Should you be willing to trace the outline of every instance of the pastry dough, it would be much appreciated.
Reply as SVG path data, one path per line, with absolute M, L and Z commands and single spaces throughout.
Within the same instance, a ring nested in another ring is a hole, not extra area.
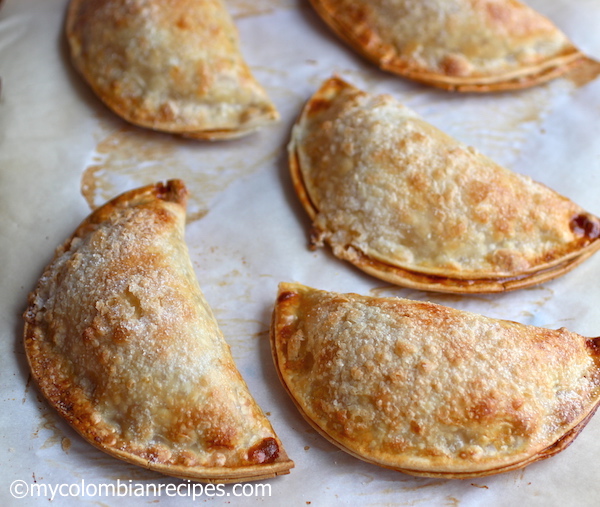
M 66 27 L 73 63 L 99 97 L 115 112 L 126 120 L 140 126 L 201 139 L 224 139 L 242 136 L 276 120 L 279 115 L 263 89 L 252 75 L 240 52 L 237 31 L 221 0 L 72 0 L 69 7 Z
M 281 283 L 274 312 L 271 332 L 274 360 L 282 382 L 302 414 L 322 435 L 345 451 L 368 462 L 414 475 L 450 478 L 472 478 L 514 470 L 558 453 L 569 445 L 589 420 L 600 403 L 600 339 L 588 339 L 564 329 L 551 330 L 490 318 L 429 303 L 396 298 L 380 298 L 320 291 L 294 283 Z
M 599 64 L 583 55 L 553 23 L 526 5 L 514 0 L 311 0 L 312 5 L 333 30 L 356 50 L 383 69 L 423 83 L 450 90 L 483 92 L 522 88 L 545 82 L 582 65 L 599 70 Z
M 293 130 L 289 149 L 292 178 L 298 195 L 313 222 L 311 241 L 314 247 L 329 242 L 335 255 L 386 281 L 418 289 L 460 293 L 497 292 L 525 287 L 559 276 L 580 263 L 600 247 L 600 221 L 581 207 L 543 185 L 502 167 L 432 126 L 388 95 L 373 96 L 361 91 L 338 78 L 332 78 L 308 101 Z
M 126 192 L 93 212 L 58 251 L 30 296 L 25 318 L 25 349 L 33 377 L 47 400 L 86 440 L 114 457 L 169 475 L 202 481 L 227 482 L 262 479 L 285 473 L 293 466 L 270 424 L 250 394 L 237 369 L 215 319 L 198 286 L 183 237 L 187 192 L 182 182 L 175 180 Z

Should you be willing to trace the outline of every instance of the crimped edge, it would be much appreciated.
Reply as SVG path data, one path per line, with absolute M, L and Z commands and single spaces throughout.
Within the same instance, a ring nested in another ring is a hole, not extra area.
M 411 67 L 399 61 L 395 54 L 381 48 L 381 51 L 367 51 L 353 28 L 347 26 L 338 20 L 335 12 L 327 7 L 319 0 L 310 0 L 311 5 L 333 32 L 356 52 L 385 71 L 402 76 L 422 84 L 433 86 L 448 91 L 482 93 L 512 91 L 532 87 L 550 81 L 567 74 L 582 66 L 598 69 L 596 75 L 600 70 L 599 63 L 588 57 L 576 48 L 572 46 L 560 54 L 527 68 L 492 76 L 458 77 L 447 76 L 442 74 L 428 72 Z
M 600 249 L 600 238 L 596 238 L 579 250 L 573 251 L 549 264 L 542 266 L 537 269 L 508 276 L 504 275 L 494 276 L 484 275 L 480 277 L 455 277 L 431 274 L 399 267 L 376 259 L 361 251 L 353 245 L 347 245 L 343 248 L 338 248 L 334 254 L 339 258 L 347 261 L 369 274 L 387 282 L 413 289 L 456 294 L 482 294 L 506 292 L 529 287 L 550 281 L 567 273 L 582 263 Z M 312 97 L 307 101 L 293 127 L 291 139 L 288 145 L 288 161 L 293 187 L 302 205 L 313 222 L 319 211 L 310 196 L 304 180 L 294 129 L 299 128 L 313 104 L 322 101 L 332 101 L 342 89 L 359 89 L 336 76 L 325 81 Z M 316 248 L 314 238 L 319 236 L 319 231 L 313 227 L 311 234 L 311 248 Z M 325 241 L 332 247 L 329 239 L 325 236 Z
M 183 136 L 190 139 L 208 141 L 233 140 L 249 135 L 266 126 L 279 120 L 280 116 L 275 106 L 265 93 L 265 108 L 261 113 L 252 116 L 252 120 L 240 124 L 237 128 L 225 129 L 206 129 L 198 130 L 196 126 L 178 125 L 172 125 L 143 120 L 132 116 L 128 110 L 119 106 L 118 102 L 112 100 L 111 96 L 105 93 L 96 85 L 95 81 L 87 70 L 87 65 L 74 53 L 74 48 L 77 44 L 78 37 L 75 32 L 74 28 L 79 7 L 85 0 L 70 0 L 67 10 L 65 26 L 65 32 L 70 51 L 70 55 L 73 66 L 96 95 L 111 111 L 124 120 L 134 125 L 155 131 Z M 257 81 L 258 87 L 263 87 Z
M 421 477 L 452 479 L 470 479 L 489 476 L 521 469 L 535 462 L 547 459 L 564 450 L 572 443 L 594 415 L 600 406 L 600 397 L 590 411 L 583 416 L 581 420 L 556 441 L 528 458 L 512 463 L 494 468 L 470 472 L 434 471 L 419 470 L 402 467 L 395 467 L 367 457 L 350 449 L 333 437 L 307 414 L 287 383 L 281 369 L 279 357 L 280 350 L 278 338 L 276 334 L 279 304 L 277 299 L 272 312 L 270 332 L 270 340 L 272 356 L 279 380 L 301 415 L 313 429 L 332 444 L 354 457 L 371 464 L 410 475 Z M 282 282 L 279 287 L 278 298 L 284 285 L 288 286 L 292 285 L 303 287 L 299 284 Z M 600 362 L 600 355 L 596 355 L 596 360 Z
M 78 420 L 62 405 L 60 397 L 47 391 L 43 375 L 43 368 L 31 354 L 32 343 L 38 340 L 38 334 L 43 335 L 43 330 L 35 324 L 32 315 L 36 310 L 32 302 L 32 296 L 38 292 L 39 283 L 30 295 L 30 303 L 24 314 L 24 345 L 26 356 L 32 377 L 39 390 L 49 403 L 70 425 L 86 441 L 107 454 L 118 459 L 153 471 L 183 479 L 212 483 L 229 483 L 264 480 L 289 473 L 294 464 L 289 458 L 280 440 L 273 431 L 278 447 L 278 456 L 273 462 L 262 465 L 250 465 L 236 468 L 218 467 L 196 467 L 192 468 L 178 465 L 163 465 L 120 450 L 103 445 L 95 440 L 93 436 L 80 430 L 77 424 Z M 94 211 L 82 222 L 72 235 L 57 251 L 54 258 L 46 267 L 47 271 L 56 258 L 69 251 L 74 239 L 83 237 L 91 232 L 117 210 L 144 205 L 158 199 L 178 205 L 185 209 L 188 196 L 188 191 L 183 181 L 178 178 L 138 188 L 122 193 Z

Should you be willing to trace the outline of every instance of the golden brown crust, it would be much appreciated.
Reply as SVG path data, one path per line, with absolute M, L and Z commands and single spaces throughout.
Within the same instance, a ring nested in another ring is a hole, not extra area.
M 485 317 L 433 304 L 396 298 L 378 298 L 321 291 L 293 283 L 281 283 L 274 310 L 271 331 L 272 352 L 280 379 L 301 413 L 316 430 L 343 450 L 368 462 L 414 475 L 447 478 L 473 478 L 515 470 L 551 456 L 565 449 L 585 426 L 600 404 L 600 357 L 596 340 L 587 339 L 563 329 L 554 331 Z
M 553 279 L 574 268 L 600 248 L 600 220 L 563 196 L 529 178 L 511 172 L 438 130 L 389 96 L 370 96 L 336 77 L 325 82 L 305 106 L 293 130 L 289 150 L 290 169 L 296 193 L 312 220 L 311 243 L 316 247 L 327 241 L 335 254 L 369 273 L 392 283 L 419 289 L 458 293 L 499 292 L 521 288 Z
M 515 0 L 375 0 L 310 0 L 313 6 L 327 24 L 344 40 L 357 51 L 383 69 L 423 83 L 454 91 L 469 92 L 489 92 L 518 89 L 533 86 L 561 76 L 579 66 L 598 65 L 584 55 L 547 19 L 529 7 Z
M 154 0 L 72 0 L 68 10 L 66 28 L 73 63 L 102 101 L 116 113 L 131 123 L 152 129 L 180 134 L 190 138 L 216 140 L 242 136 L 278 119 L 278 113 L 263 89 L 252 75 L 240 52 L 236 28 L 221 0 L 177 0 L 166 2 Z
M 183 237 L 187 191 L 182 181 L 174 180 L 126 192 L 92 213 L 56 253 L 29 299 L 29 306 L 25 314 L 25 349 L 33 377 L 47 400 L 87 441 L 116 458 L 166 474 L 200 481 L 227 482 L 262 479 L 289 472 L 292 465 L 266 417 L 251 396 L 232 359 L 231 354 L 214 317 L 198 286 Z

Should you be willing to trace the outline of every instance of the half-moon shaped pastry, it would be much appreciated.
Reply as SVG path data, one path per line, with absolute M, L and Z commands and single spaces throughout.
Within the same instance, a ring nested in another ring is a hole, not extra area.
M 329 242 L 335 255 L 386 281 L 417 289 L 459 293 L 497 292 L 525 287 L 549 280 L 566 272 L 583 261 L 600 247 L 600 220 L 576 204 L 545 186 L 502 167 L 427 123 L 415 113 L 387 95 L 374 96 L 361 91 L 338 78 L 332 78 L 309 100 L 293 129 L 289 150 L 291 173 L 296 192 L 313 222 L 311 241 L 314 247 Z
M 199 139 L 224 139 L 242 136 L 278 119 L 278 113 L 264 90 L 252 75 L 240 52 L 237 30 L 222 0 L 71 0 L 68 11 L 66 29 L 73 63 L 100 99 L 119 116 L 136 125 Z
M 416 2 L 412 0 L 311 0 L 312 5 L 333 30 L 353 48 L 383 69 L 426 84 L 450 90 L 474 92 L 488 92 L 529 87 L 555 78 L 580 65 L 587 65 L 600 71 L 600 66 L 580 52 L 553 23 L 532 9 L 516 0 L 429 0 Z
M 588 339 L 564 329 L 550 330 L 486 317 L 434 304 L 397 298 L 380 298 L 320 291 L 299 284 L 281 283 L 274 312 L 271 332 L 273 356 L 281 381 L 301 413 L 320 434 L 345 451 L 365 461 L 413 475 L 448 478 L 473 478 L 514 470 L 554 455 L 567 447 L 591 418 L 600 403 L 600 339 Z
M 168 475 L 208 482 L 229 482 L 264 479 L 288 472 L 292 465 L 265 415 L 251 396 L 234 363 L 229 348 L 198 285 L 183 237 L 187 191 L 182 181 L 176 180 L 128 191 L 94 211 L 56 253 L 30 297 L 25 315 L 24 345 L 33 377 L 47 400 L 87 441 L 114 457 Z

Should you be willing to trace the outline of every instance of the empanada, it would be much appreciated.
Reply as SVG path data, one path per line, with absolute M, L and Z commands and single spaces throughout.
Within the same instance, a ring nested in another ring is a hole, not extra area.
M 580 52 L 552 22 L 527 6 L 514 0 L 312 0 L 312 5 L 333 30 L 356 50 L 383 69 L 423 83 L 450 90 L 484 92 L 523 88 L 544 82 L 564 74 L 577 66 L 584 65 L 595 68 L 597 75 L 600 65 Z
M 320 291 L 299 284 L 281 283 L 274 312 L 271 332 L 274 360 L 282 382 L 302 414 L 317 431 L 340 448 L 365 461 L 413 475 L 449 478 L 472 478 L 514 470 L 554 455 L 567 447 L 590 419 L 600 403 L 600 339 L 588 339 L 564 329 L 550 330 L 491 318 L 430 303 L 390 297 L 380 298 Z
M 332 78 L 309 100 L 293 129 L 289 150 L 292 177 L 296 191 L 313 222 L 312 245 L 320 246 L 325 241 L 331 245 L 335 255 L 386 281 L 418 289 L 460 293 L 496 292 L 526 287 L 559 276 L 580 263 L 600 247 L 600 220 L 576 204 L 545 186 L 506 169 L 437 129 L 388 95 L 374 96 L 361 91 L 338 78 Z
M 261 479 L 287 473 L 293 465 L 264 414 L 251 396 L 234 363 L 229 348 L 200 289 L 183 239 L 187 193 L 182 181 L 176 180 L 128 191 L 94 211 L 56 253 L 30 297 L 25 317 L 25 349 L 33 377 L 47 400 L 87 441 L 116 458 L 169 475 L 208 482 L 229 482 Z
M 276 120 L 278 113 L 264 90 L 252 75 L 240 52 L 237 31 L 230 16 L 221 0 L 70 0 L 66 28 L 73 63 L 102 101 L 125 120 L 140 126 L 200 139 L 224 139 L 242 136 Z

